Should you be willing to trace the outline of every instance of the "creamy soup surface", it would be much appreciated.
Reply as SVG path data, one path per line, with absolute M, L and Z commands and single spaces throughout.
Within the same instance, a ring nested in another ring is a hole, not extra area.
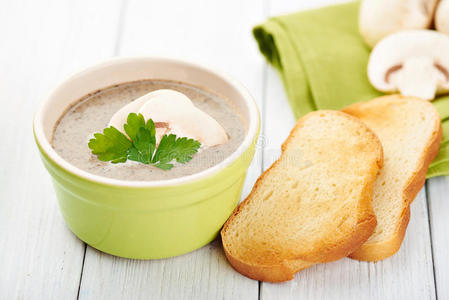
M 64 159 L 75 166 L 90 173 L 111 178 L 134 181 L 152 181 L 176 178 L 193 174 L 202 171 L 215 165 L 222 161 L 237 149 L 245 137 L 245 126 L 236 108 L 227 100 L 212 92 L 185 83 L 161 80 L 142 80 L 140 81 L 124 83 L 103 89 L 82 98 L 63 115 L 55 128 L 52 143 L 55 150 Z M 164 171 L 153 166 L 131 161 L 124 163 L 115 164 L 99 161 L 96 156 L 92 154 L 87 142 L 93 137 L 93 133 L 100 132 L 107 127 L 110 119 L 115 112 L 130 102 L 145 94 L 158 89 L 172 89 L 183 93 L 191 99 L 195 106 L 212 116 L 225 130 L 229 138 L 227 143 L 201 150 L 195 154 L 190 162 L 183 164 L 174 163 L 172 170 Z

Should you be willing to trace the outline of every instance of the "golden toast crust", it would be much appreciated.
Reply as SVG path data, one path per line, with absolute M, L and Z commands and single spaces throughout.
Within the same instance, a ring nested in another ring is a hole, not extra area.
M 341 243 L 334 243 L 327 241 L 321 245 L 316 246 L 319 251 L 291 259 L 286 259 L 278 263 L 272 263 L 262 264 L 254 263 L 249 259 L 242 259 L 232 253 L 227 246 L 227 233 L 228 227 L 245 207 L 251 204 L 252 196 L 255 191 L 260 188 L 263 183 L 265 177 L 275 168 L 279 166 L 282 156 L 269 167 L 257 180 L 251 192 L 248 196 L 233 212 L 221 231 L 221 235 L 223 242 L 223 247 L 227 258 L 235 270 L 250 278 L 263 281 L 276 282 L 291 280 L 297 272 L 310 266 L 316 263 L 332 261 L 337 260 L 348 255 L 356 249 L 369 238 L 376 226 L 376 218 L 371 204 L 372 194 L 372 187 L 378 172 L 383 163 L 383 154 L 381 144 L 377 136 L 359 120 L 345 113 L 333 111 L 319 111 L 310 113 L 298 121 L 292 130 L 289 136 L 281 147 L 283 154 L 288 147 L 294 133 L 302 127 L 306 119 L 320 113 L 328 113 L 342 116 L 351 122 L 356 122 L 369 136 L 370 141 L 373 146 L 372 153 L 375 153 L 376 159 L 371 168 L 364 183 L 364 187 L 357 204 L 357 222 L 352 231 L 347 234 L 347 239 Z
M 355 251 L 348 256 L 351 258 L 364 261 L 378 261 L 389 257 L 393 255 L 400 249 L 410 218 L 410 210 L 409 206 L 413 201 L 425 183 L 427 169 L 432 161 L 438 153 L 439 148 L 442 137 L 442 132 L 441 121 L 438 113 L 434 108 L 434 124 L 433 135 L 428 141 L 422 154 L 417 168 L 415 172 L 411 174 L 403 191 L 403 210 L 396 224 L 395 234 L 387 240 L 375 242 L 368 241 Z M 375 101 L 395 104 L 394 102 L 400 100 L 402 101 L 407 100 L 425 102 L 432 106 L 430 103 L 424 100 L 398 95 L 390 95 L 377 98 L 367 102 L 362 102 L 354 104 L 344 109 L 343 111 L 352 115 L 358 116 L 360 111 L 362 111 L 364 106 L 371 104 Z

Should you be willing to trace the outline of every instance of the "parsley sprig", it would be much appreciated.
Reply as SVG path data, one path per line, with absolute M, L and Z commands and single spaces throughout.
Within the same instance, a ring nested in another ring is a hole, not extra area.
M 201 145 L 198 141 L 184 137 L 178 137 L 173 134 L 163 136 L 157 148 L 156 145 L 156 129 L 154 123 L 150 118 L 146 123 L 144 117 L 140 114 L 130 113 L 127 118 L 127 122 L 124 126 L 124 130 L 131 140 L 130 140 L 121 132 L 113 126 L 104 129 L 102 133 L 95 133 L 94 138 L 90 139 L 88 145 L 92 152 L 100 161 L 109 161 L 113 163 L 122 163 L 127 161 L 128 159 L 146 164 L 150 164 L 164 170 L 169 170 L 174 166 L 171 162 L 175 160 L 179 163 L 185 163 L 191 160 L 193 155 L 197 152 Z

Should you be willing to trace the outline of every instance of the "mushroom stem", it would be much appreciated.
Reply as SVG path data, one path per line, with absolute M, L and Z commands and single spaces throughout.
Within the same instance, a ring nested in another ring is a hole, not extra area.
M 434 64 L 432 59 L 428 57 L 413 57 L 405 62 L 402 67 L 402 72 L 397 72 L 397 75 L 391 73 L 390 80 L 391 82 L 397 85 L 398 89 L 402 95 L 418 97 L 427 100 L 435 99 L 439 78 L 438 74 L 435 70 Z

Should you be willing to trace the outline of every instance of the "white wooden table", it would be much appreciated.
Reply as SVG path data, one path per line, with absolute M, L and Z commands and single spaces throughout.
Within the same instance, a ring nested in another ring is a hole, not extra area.
M 139 261 L 119 258 L 104 254 L 84 244 L 68 230 L 60 214 L 49 177 L 39 159 L 32 135 L 31 120 L 37 104 L 49 89 L 71 72 L 113 56 L 146 55 L 178 56 L 215 66 L 233 75 L 247 86 L 260 105 L 263 122 L 262 135 L 264 143 L 260 145 L 248 175 L 243 196 L 247 194 L 261 171 L 269 166 L 278 154 L 280 145 L 294 123 L 280 80 L 274 70 L 265 63 L 250 33 L 252 26 L 272 15 L 314 7 L 336 1 L 292 0 L 163 1 L 111 0 L 107 1 L 67 0 L 1 0 L 0 9 L 0 131 L 0 299 L 263 299 L 449 299 L 449 178 L 430 179 L 413 204 L 411 221 L 401 250 L 393 257 L 377 263 L 368 263 L 345 259 L 333 263 L 317 265 L 297 274 L 293 281 L 281 284 L 269 284 L 251 280 L 234 271 L 226 261 L 220 243 L 216 241 L 194 252 L 177 258 L 153 261 Z

